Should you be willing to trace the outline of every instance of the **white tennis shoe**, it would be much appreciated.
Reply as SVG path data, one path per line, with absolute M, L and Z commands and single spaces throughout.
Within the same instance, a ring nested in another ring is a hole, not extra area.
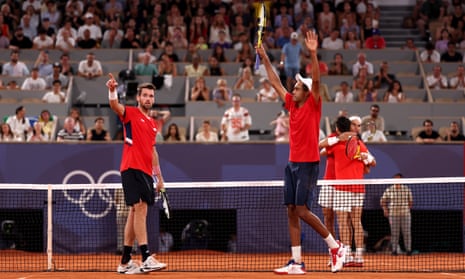
M 167 264 L 157 261 L 153 256 L 149 256 L 144 262 L 142 265 L 141 270 L 145 272 L 148 272 L 160 270 L 166 268 Z
M 339 271 L 343 268 L 346 254 L 346 247 L 339 241 L 337 241 L 340 247 L 332 249 L 329 249 L 331 257 L 331 270 L 333 273 Z
M 290 260 L 284 267 L 280 268 L 274 270 L 274 273 L 278 275 L 302 275 L 306 274 L 305 265 L 303 262 L 299 264 L 295 263 L 294 260 Z
M 117 269 L 117 272 L 121 274 L 139 274 L 144 273 L 144 272 L 139 265 L 135 262 L 131 260 L 125 265 L 122 265 L 120 264 Z

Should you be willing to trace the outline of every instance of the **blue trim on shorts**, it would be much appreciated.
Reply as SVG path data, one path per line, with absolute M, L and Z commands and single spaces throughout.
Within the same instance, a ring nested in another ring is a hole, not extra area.
M 313 200 L 314 189 L 316 189 L 319 172 L 319 162 L 288 162 L 288 163 L 285 169 L 284 184 L 284 205 L 307 205 L 308 208 L 311 208 L 311 204 Z

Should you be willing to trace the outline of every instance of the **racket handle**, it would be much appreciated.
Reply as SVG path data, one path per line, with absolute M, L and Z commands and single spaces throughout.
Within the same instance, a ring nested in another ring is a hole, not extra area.
M 260 62 L 260 58 L 257 52 L 256 57 L 255 66 L 255 70 L 258 70 L 259 68 Z

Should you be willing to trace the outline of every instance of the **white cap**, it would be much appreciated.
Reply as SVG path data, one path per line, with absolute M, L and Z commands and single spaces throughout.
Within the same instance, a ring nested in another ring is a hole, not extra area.
M 298 33 L 296 32 L 292 32 L 290 38 L 293 39 L 298 39 Z
M 297 74 L 296 74 L 295 78 L 296 80 L 301 82 L 307 86 L 310 91 L 312 87 L 312 79 L 310 78 L 303 78 L 299 73 Z
M 93 18 L 93 14 L 89 12 L 87 12 L 84 17 L 87 18 Z
M 356 122 L 360 123 L 362 122 L 360 117 L 355 115 L 354 116 L 350 116 L 349 119 L 352 123 L 352 121 L 358 121 Z

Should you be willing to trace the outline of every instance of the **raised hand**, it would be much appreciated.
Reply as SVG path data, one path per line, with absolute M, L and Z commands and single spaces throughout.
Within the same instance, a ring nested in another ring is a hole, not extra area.
M 118 85 L 118 84 L 111 73 L 108 74 L 109 78 L 109 79 L 106 83 L 106 85 L 111 92 L 114 92 L 116 89 Z
M 318 35 L 312 30 L 311 30 L 306 33 L 305 44 L 310 51 L 316 51 L 318 47 Z

